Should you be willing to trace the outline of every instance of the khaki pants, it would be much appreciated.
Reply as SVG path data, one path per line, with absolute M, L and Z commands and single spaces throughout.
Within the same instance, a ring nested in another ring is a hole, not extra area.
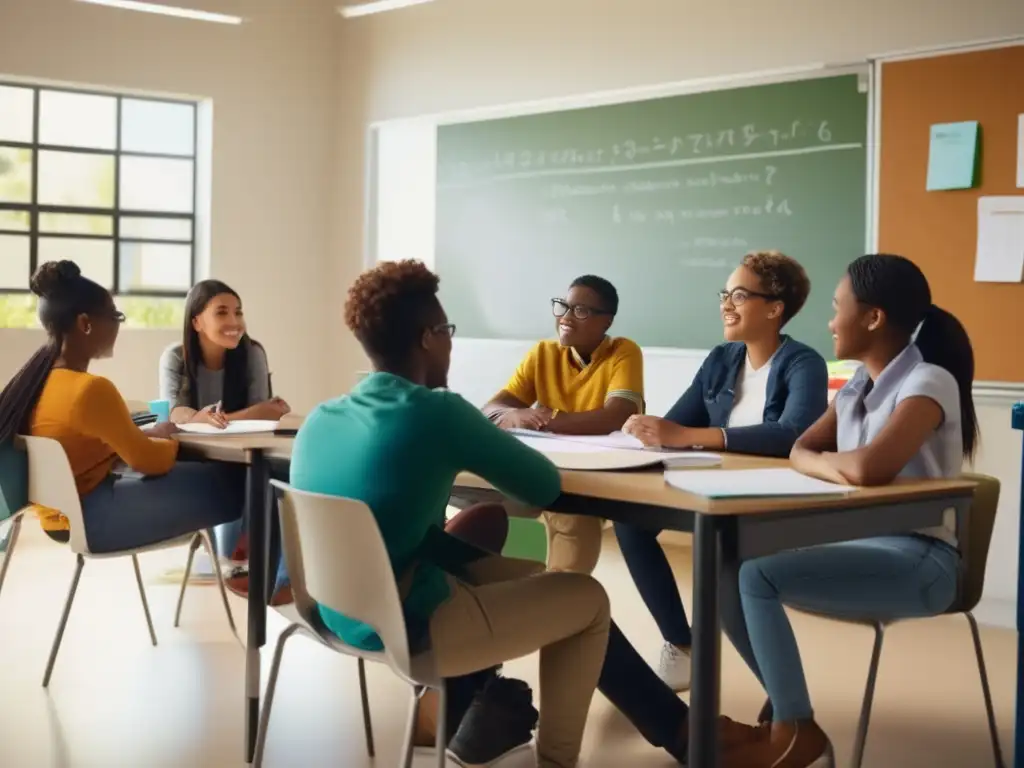
M 542 572 L 538 563 L 491 555 L 469 566 L 467 581 L 452 580 L 452 596 L 431 615 L 430 638 L 439 674 L 444 677 L 461 676 L 540 651 L 540 719 L 537 742 L 539 768 L 573 768 L 577 764 L 588 711 L 604 660 L 610 623 L 609 601 L 600 583 L 582 574 Z
M 547 532 L 547 570 L 587 574 L 591 574 L 597 563 L 600 555 L 604 520 L 600 518 L 551 512 L 539 510 L 506 498 L 504 505 L 507 514 L 512 517 L 543 518 Z

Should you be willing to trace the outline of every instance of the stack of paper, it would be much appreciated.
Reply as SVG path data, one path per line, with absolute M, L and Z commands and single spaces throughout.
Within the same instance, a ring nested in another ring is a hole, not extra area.
M 636 441 L 639 446 L 622 447 L 635 439 L 621 433 L 605 436 L 582 437 L 545 434 L 523 430 L 512 430 L 519 440 L 530 447 L 550 457 L 559 468 L 605 470 L 637 468 L 662 464 L 670 468 L 719 466 L 723 460 L 719 454 L 694 452 L 663 452 L 643 449 L 643 445 Z
M 732 498 L 757 497 L 846 495 L 856 488 L 831 483 L 804 475 L 792 469 L 772 469 L 691 471 L 681 472 L 666 471 L 665 476 L 666 482 L 676 488 L 708 498 Z

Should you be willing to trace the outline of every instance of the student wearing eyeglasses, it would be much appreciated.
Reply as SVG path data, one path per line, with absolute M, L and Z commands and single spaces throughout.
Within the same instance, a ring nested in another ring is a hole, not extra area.
M 605 278 L 589 275 L 574 279 L 565 298 L 552 299 L 552 311 L 556 321 L 557 340 L 540 341 L 521 362 L 508 384 L 484 408 L 484 413 L 500 427 L 526 429 L 565 434 L 588 435 L 607 434 L 621 429 L 630 417 L 644 412 L 642 351 L 632 340 L 608 336 L 620 300 L 614 286 Z M 600 519 L 544 512 L 548 535 L 548 568 L 590 574 L 599 558 L 602 526 Z M 513 514 L 525 514 L 525 510 L 512 509 Z
M 812 287 L 805 271 L 797 261 L 775 250 L 749 253 L 732 273 L 719 297 L 726 342 L 712 350 L 701 366 L 693 382 L 664 418 L 636 415 L 623 428 L 649 446 L 680 449 L 695 448 L 787 458 L 796 439 L 827 410 L 827 365 L 816 351 L 782 333 L 782 329 L 802 308 Z M 637 588 L 658 625 L 664 640 L 658 673 L 674 691 L 689 689 L 691 631 L 672 570 L 657 538 L 659 531 L 616 522 L 615 531 L 626 562 Z

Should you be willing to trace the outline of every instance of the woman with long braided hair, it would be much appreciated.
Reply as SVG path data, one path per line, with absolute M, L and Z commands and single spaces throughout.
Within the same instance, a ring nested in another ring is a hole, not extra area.
M 196 463 L 176 464 L 178 445 L 171 437 L 177 429 L 173 424 L 160 424 L 144 432 L 133 423 L 126 403 L 112 382 L 87 372 L 92 360 L 111 357 L 123 319 L 108 290 L 82 275 L 77 265 L 70 261 L 44 263 L 32 278 L 31 289 L 39 298 L 39 319 L 49 338 L 0 393 L 0 443 L 20 433 L 56 439 L 65 450 L 81 497 L 86 537 L 93 552 L 104 552 L 136 547 L 203 529 L 236 518 L 241 507 L 229 469 Z M 55 539 L 68 540 L 68 520 L 56 510 L 41 510 L 42 527 Z

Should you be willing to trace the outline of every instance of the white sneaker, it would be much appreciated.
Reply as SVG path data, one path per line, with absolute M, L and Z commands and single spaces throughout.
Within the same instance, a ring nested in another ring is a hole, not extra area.
M 662 649 L 658 669 L 658 676 L 675 692 L 689 691 L 691 685 L 691 656 L 689 651 L 683 650 L 670 643 L 665 643 Z

